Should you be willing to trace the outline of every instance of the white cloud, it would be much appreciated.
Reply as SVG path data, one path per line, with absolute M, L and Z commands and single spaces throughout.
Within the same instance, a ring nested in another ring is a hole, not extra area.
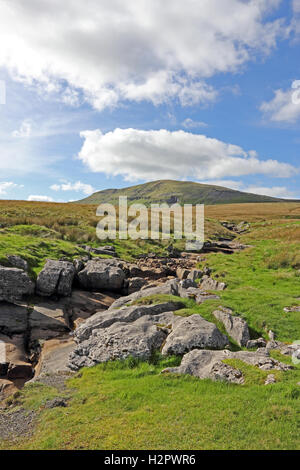
M 279 198 L 283 198 L 292 199 L 298 197 L 297 192 L 291 190 L 284 186 L 278 186 L 268 187 L 266 186 L 248 185 L 241 181 L 229 180 L 207 180 L 205 181 L 200 181 L 200 183 L 205 184 L 220 186 L 240 191 L 255 194 L 269 196 Z
M 190 118 L 186 118 L 182 123 L 182 126 L 187 129 L 196 128 L 204 127 L 208 127 L 208 126 L 205 122 L 199 121 L 194 121 L 194 120 Z
M 258 54 L 267 54 L 276 46 L 277 38 L 286 32 L 283 20 L 268 19 L 268 15 L 280 4 L 280 0 L 184 0 L 126 0 L 88 0 L 83 3 L 76 0 L 38 2 L 34 0 L 15 0 L 11 2 L 0 0 L 1 10 L 0 43 L 5 46 L 0 49 L 0 66 L 6 67 L 15 79 L 29 85 L 34 85 L 43 93 L 61 93 L 61 99 L 68 104 L 77 105 L 82 97 L 98 109 L 116 105 L 123 100 L 148 100 L 156 104 L 176 98 L 184 105 L 209 102 L 215 100 L 217 92 L 204 81 L 217 73 L 241 71 L 242 66 Z
M 244 191 L 256 194 L 269 196 L 273 197 L 282 198 L 292 199 L 297 197 L 297 193 L 288 189 L 287 187 L 278 186 L 268 187 L 261 186 L 261 187 L 254 186 L 250 185 L 251 186 L 245 187 Z
M 56 191 L 71 191 L 82 192 L 87 195 L 89 195 L 95 192 L 95 190 L 92 185 L 82 183 L 80 181 L 73 183 L 67 182 L 60 184 L 55 184 L 49 187 L 53 190 Z
M 31 201 L 46 202 L 53 202 L 53 199 L 51 197 L 44 195 L 30 195 L 29 197 L 28 195 L 27 201 Z
M 269 175 L 280 177 L 289 177 L 295 174 L 298 170 L 286 163 L 281 163 L 275 160 L 260 160 L 255 152 L 247 152 L 238 146 L 226 143 L 216 139 L 183 131 L 171 132 L 163 129 L 158 131 L 148 131 L 133 129 L 116 129 L 103 135 L 100 130 L 82 132 L 80 136 L 85 139 L 78 157 L 92 172 L 102 172 L 108 175 L 120 175 L 129 181 L 171 178 L 184 180 L 189 177 L 196 179 L 205 179 L 233 177 L 258 174 Z
M 271 101 L 262 103 L 260 109 L 270 121 L 277 122 L 289 123 L 293 123 L 297 121 L 300 117 L 300 86 L 298 90 L 296 87 L 296 82 L 292 82 L 295 84 L 295 87 L 285 91 L 281 89 L 275 90 L 274 97 Z
M 0 182 L 0 195 L 6 194 L 8 190 L 18 187 L 22 187 L 21 186 L 16 184 L 12 182 Z
M 20 127 L 19 130 L 16 130 L 12 132 L 12 135 L 13 137 L 22 138 L 30 137 L 32 132 L 32 121 L 28 119 L 27 119 L 22 122 Z

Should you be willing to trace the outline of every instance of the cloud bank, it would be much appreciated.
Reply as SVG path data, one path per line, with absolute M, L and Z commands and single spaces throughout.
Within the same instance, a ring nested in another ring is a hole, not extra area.
M 37 87 L 43 93 L 59 93 L 63 102 L 77 106 L 82 98 L 98 110 L 116 105 L 123 100 L 141 101 L 145 99 L 157 105 L 175 98 L 184 106 L 199 103 L 206 103 L 216 100 L 217 92 L 205 80 L 217 73 L 241 71 L 243 65 L 260 54 L 268 54 L 276 45 L 278 38 L 285 34 L 284 20 L 268 20 L 268 15 L 281 4 L 280 0 L 204 0 L 200 2 L 192 0 L 126 0 L 87 0 L 83 3 L 76 0 L 59 1 L 15 0 L 11 2 L 0 0 L 1 18 L 0 43 L 6 45 L 0 49 L 0 66 L 4 66 L 14 79 Z
M 216 139 L 205 136 L 183 131 L 176 131 L 172 132 L 165 130 L 147 131 L 128 128 L 130 129 L 119 129 L 103 134 L 100 130 L 86 131 L 81 133 L 84 142 L 78 157 L 92 172 L 97 172 L 112 176 L 120 175 L 128 181 L 164 179 L 216 179 L 258 174 L 279 177 L 290 177 L 299 171 L 289 164 L 270 159 L 266 160 L 259 159 L 255 151 L 247 152 L 239 146 L 226 143 Z

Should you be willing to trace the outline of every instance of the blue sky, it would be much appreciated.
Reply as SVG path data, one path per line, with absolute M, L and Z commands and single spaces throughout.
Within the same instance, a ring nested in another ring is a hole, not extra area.
M 145 1 L 89 0 L 85 2 L 49 0 L 40 1 L 0 0 L 0 78 L 6 86 L 6 104 L 0 104 L 0 199 L 11 199 L 67 201 L 81 199 L 94 191 L 114 187 L 122 187 L 157 179 L 184 179 L 222 185 L 236 189 L 281 197 L 300 198 L 300 81 L 299 51 L 300 41 L 300 1 L 278 0 L 186 0 Z

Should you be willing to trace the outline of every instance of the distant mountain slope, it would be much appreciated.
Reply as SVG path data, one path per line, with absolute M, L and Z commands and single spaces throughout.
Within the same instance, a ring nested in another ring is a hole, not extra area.
M 87 204 L 96 204 L 107 203 L 118 204 L 118 200 L 119 196 L 128 196 L 128 202 L 143 203 L 148 206 L 153 203 L 161 203 L 166 202 L 170 204 L 177 202 L 181 204 L 200 204 L 202 203 L 208 205 L 238 203 L 288 202 L 287 200 L 280 199 L 267 196 L 246 193 L 218 186 L 188 182 L 165 180 L 160 180 L 121 189 L 109 189 L 97 192 L 90 196 L 77 202 Z

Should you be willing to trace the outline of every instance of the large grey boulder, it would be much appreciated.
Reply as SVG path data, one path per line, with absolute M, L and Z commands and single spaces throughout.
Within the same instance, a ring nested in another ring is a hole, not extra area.
M 226 350 L 221 351 L 201 350 L 193 350 L 184 356 L 179 367 L 165 369 L 162 373 L 188 374 L 202 379 L 221 380 L 234 383 L 243 383 L 244 381 L 242 374 L 239 370 L 227 365 L 225 365 L 223 361 L 230 359 L 237 359 L 250 365 L 255 366 L 263 370 L 275 370 L 286 371 L 293 368 L 290 366 L 280 362 L 270 357 L 266 350 L 254 352 L 245 351 L 233 352 Z
M 185 353 L 194 349 L 223 349 L 229 342 L 227 337 L 221 333 L 215 325 L 207 321 L 197 314 L 195 314 L 187 318 L 181 318 L 167 338 L 162 351 L 162 355 L 180 355 Z
M 168 302 L 160 304 L 145 306 L 136 306 L 124 307 L 120 309 L 104 311 L 96 314 L 78 327 L 74 332 L 75 340 L 78 342 L 86 340 L 90 337 L 95 330 L 106 328 L 117 322 L 130 323 L 144 316 L 156 316 L 166 312 L 174 311 L 182 308 L 182 304 L 174 302 Z
M 116 291 L 120 291 L 123 289 L 124 283 L 126 276 L 120 264 L 110 260 L 94 259 L 96 260 L 91 260 L 86 263 L 85 268 L 78 273 L 78 277 L 80 285 L 86 290 L 95 291 L 103 290 Z
M 220 307 L 219 309 L 213 312 L 214 317 L 223 324 L 229 336 L 236 341 L 238 345 L 242 347 L 246 347 L 248 342 L 250 339 L 250 335 L 248 325 L 246 321 L 240 317 L 234 316 L 232 310 L 226 308 Z
M 148 297 L 154 295 L 158 295 L 162 294 L 178 296 L 178 281 L 174 279 L 175 280 L 170 280 L 160 286 L 147 288 L 124 297 L 118 299 L 111 305 L 109 310 L 117 309 L 122 307 L 142 298 Z
M 71 295 L 72 289 L 73 280 L 75 275 L 75 269 L 72 263 L 67 261 L 47 260 L 47 261 L 43 269 L 39 274 L 37 279 L 36 290 L 37 294 L 43 296 L 59 295 L 60 296 L 67 296 Z
M 166 332 L 153 323 L 149 317 L 145 316 L 131 323 L 117 322 L 106 328 L 94 330 L 90 338 L 78 344 L 70 356 L 69 367 L 73 370 L 77 370 L 82 367 L 90 367 L 96 364 L 113 360 L 124 359 L 130 356 L 137 358 L 144 359 L 150 358 L 153 352 L 161 347 L 166 337 Z
M 0 301 L 14 302 L 15 301 L 21 300 L 23 296 L 33 294 L 34 290 L 34 284 L 29 277 L 27 273 L 20 269 L 12 267 L 6 267 L 0 266 Z

